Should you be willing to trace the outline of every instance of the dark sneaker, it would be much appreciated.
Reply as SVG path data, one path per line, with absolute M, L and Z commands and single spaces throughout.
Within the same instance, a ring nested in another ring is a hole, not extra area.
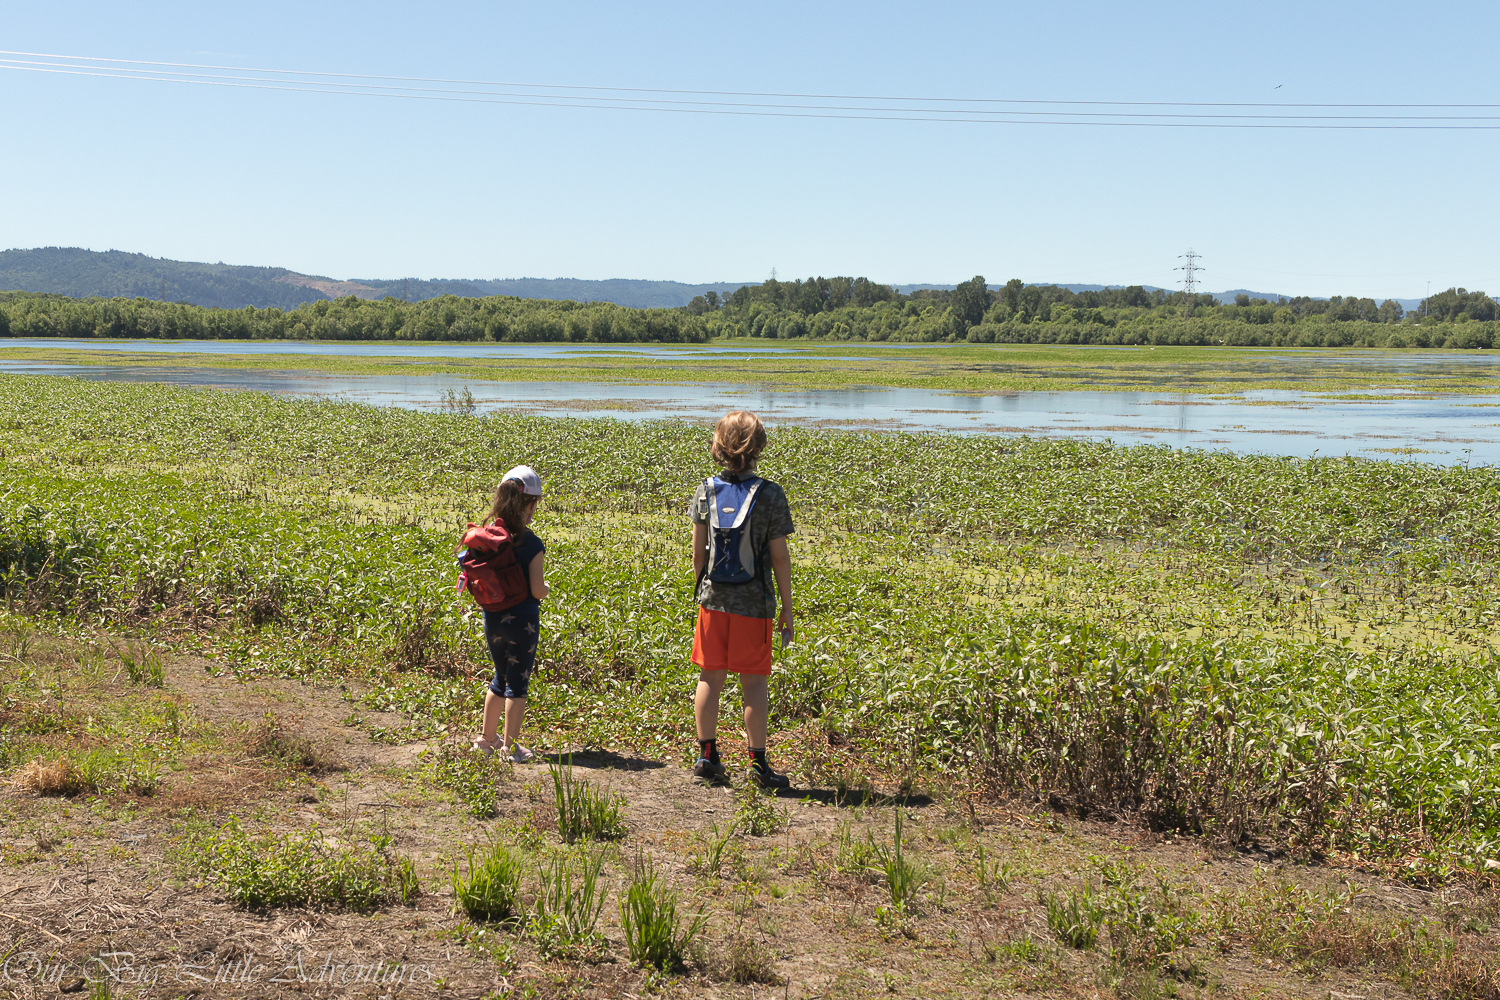
M 699 758 L 693 768 L 693 776 L 711 781 L 721 780 L 725 775 L 726 770 L 722 763 L 705 758 Z
M 788 776 L 774 772 L 769 767 L 763 768 L 753 765 L 747 770 L 747 779 L 762 788 L 772 790 L 788 788 L 792 785 Z

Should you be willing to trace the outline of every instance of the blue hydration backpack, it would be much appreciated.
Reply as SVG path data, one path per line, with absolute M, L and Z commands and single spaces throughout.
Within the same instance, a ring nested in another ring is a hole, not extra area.
M 731 483 L 714 476 L 706 482 L 706 497 L 709 508 L 709 545 L 707 577 L 717 583 L 738 584 L 750 582 L 756 578 L 756 554 L 753 549 L 749 529 L 749 518 L 763 480 L 753 477 L 738 483 Z

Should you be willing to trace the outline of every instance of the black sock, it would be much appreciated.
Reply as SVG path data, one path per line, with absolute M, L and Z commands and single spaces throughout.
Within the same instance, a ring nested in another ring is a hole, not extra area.
M 770 770 L 765 749 L 749 749 L 753 767 L 763 772 L 767 772 Z
M 708 760 L 714 763 L 720 763 L 720 757 L 716 739 L 711 739 L 707 740 L 700 740 L 700 758 Z

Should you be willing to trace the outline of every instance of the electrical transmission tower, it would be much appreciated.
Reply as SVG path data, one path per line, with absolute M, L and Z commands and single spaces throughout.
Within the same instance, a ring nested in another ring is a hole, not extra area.
M 1201 267 L 1196 263 L 1200 256 L 1191 248 L 1186 254 L 1180 256 L 1179 260 L 1184 258 L 1186 262 L 1183 266 L 1173 269 L 1184 272 L 1183 283 L 1183 290 L 1190 296 L 1195 294 L 1198 282 L 1197 273 L 1206 269 Z

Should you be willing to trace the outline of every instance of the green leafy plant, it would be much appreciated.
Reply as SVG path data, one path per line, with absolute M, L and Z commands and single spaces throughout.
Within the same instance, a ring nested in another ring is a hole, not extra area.
M 1066 894 L 1047 893 L 1038 900 L 1046 905 L 1048 927 L 1061 943 L 1078 950 L 1087 950 L 1094 947 L 1107 912 L 1091 882 L 1086 880 L 1081 890 L 1068 890 Z
M 778 832 L 787 822 L 785 810 L 777 808 L 775 795 L 759 788 L 754 782 L 745 781 L 736 796 L 735 824 L 741 829 L 753 836 L 762 837 Z
M 706 925 L 707 917 L 701 909 L 684 921 L 678 911 L 680 901 L 677 894 L 656 874 L 652 862 L 639 853 L 635 860 L 634 877 L 619 901 L 622 928 L 631 960 L 639 966 L 671 971 L 681 966 L 692 943 Z
M 554 790 L 554 802 L 559 833 L 565 843 L 571 844 L 583 839 L 600 840 L 615 840 L 624 837 L 627 831 L 621 811 L 622 797 L 598 788 L 586 780 L 574 780 L 571 759 L 565 768 L 549 762 L 549 770 Z
M 538 882 L 528 932 L 536 941 L 539 950 L 545 957 L 570 957 L 598 952 L 604 943 L 596 929 L 605 899 L 601 875 L 604 859 L 603 850 L 595 850 L 577 861 L 566 851 L 552 852 L 538 872 Z
M 190 835 L 187 844 L 192 859 L 237 903 L 252 910 L 300 906 L 325 909 L 369 910 L 382 905 L 413 902 L 422 892 L 411 859 L 386 847 L 355 841 L 345 842 L 315 827 L 301 833 L 250 835 L 235 818 L 216 830 Z
M 477 852 L 471 847 L 466 858 L 466 871 L 460 876 L 457 861 L 453 866 L 452 881 L 455 897 L 466 913 L 474 919 L 495 921 L 510 919 L 518 914 L 520 903 L 520 882 L 523 869 L 523 863 L 508 846 L 496 841 L 485 850 Z
M 915 900 L 916 893 L 927 880 L 928 874 L 926 867 L 915 863 L 906 855 L 903 842 L 903 811 L 899 807 L 895 811 L 893 840 L 889 846 L 874 842 L 873 833 L 869 834 L 873 857 L 870 870 L 879 875 L 885 883 L 892 906 L 899 913 L 905 913 Z
M 499 756 L 475 752 L 453 743 L 444 743 L 427 752 L 433 755 L 430 766 L 438 784 L 451 790 L 464 805 L 471 816 L 480 819 L 488 819 L 497 815 L 496 794 L 497 785 L 512 778 L 512 767 Z

